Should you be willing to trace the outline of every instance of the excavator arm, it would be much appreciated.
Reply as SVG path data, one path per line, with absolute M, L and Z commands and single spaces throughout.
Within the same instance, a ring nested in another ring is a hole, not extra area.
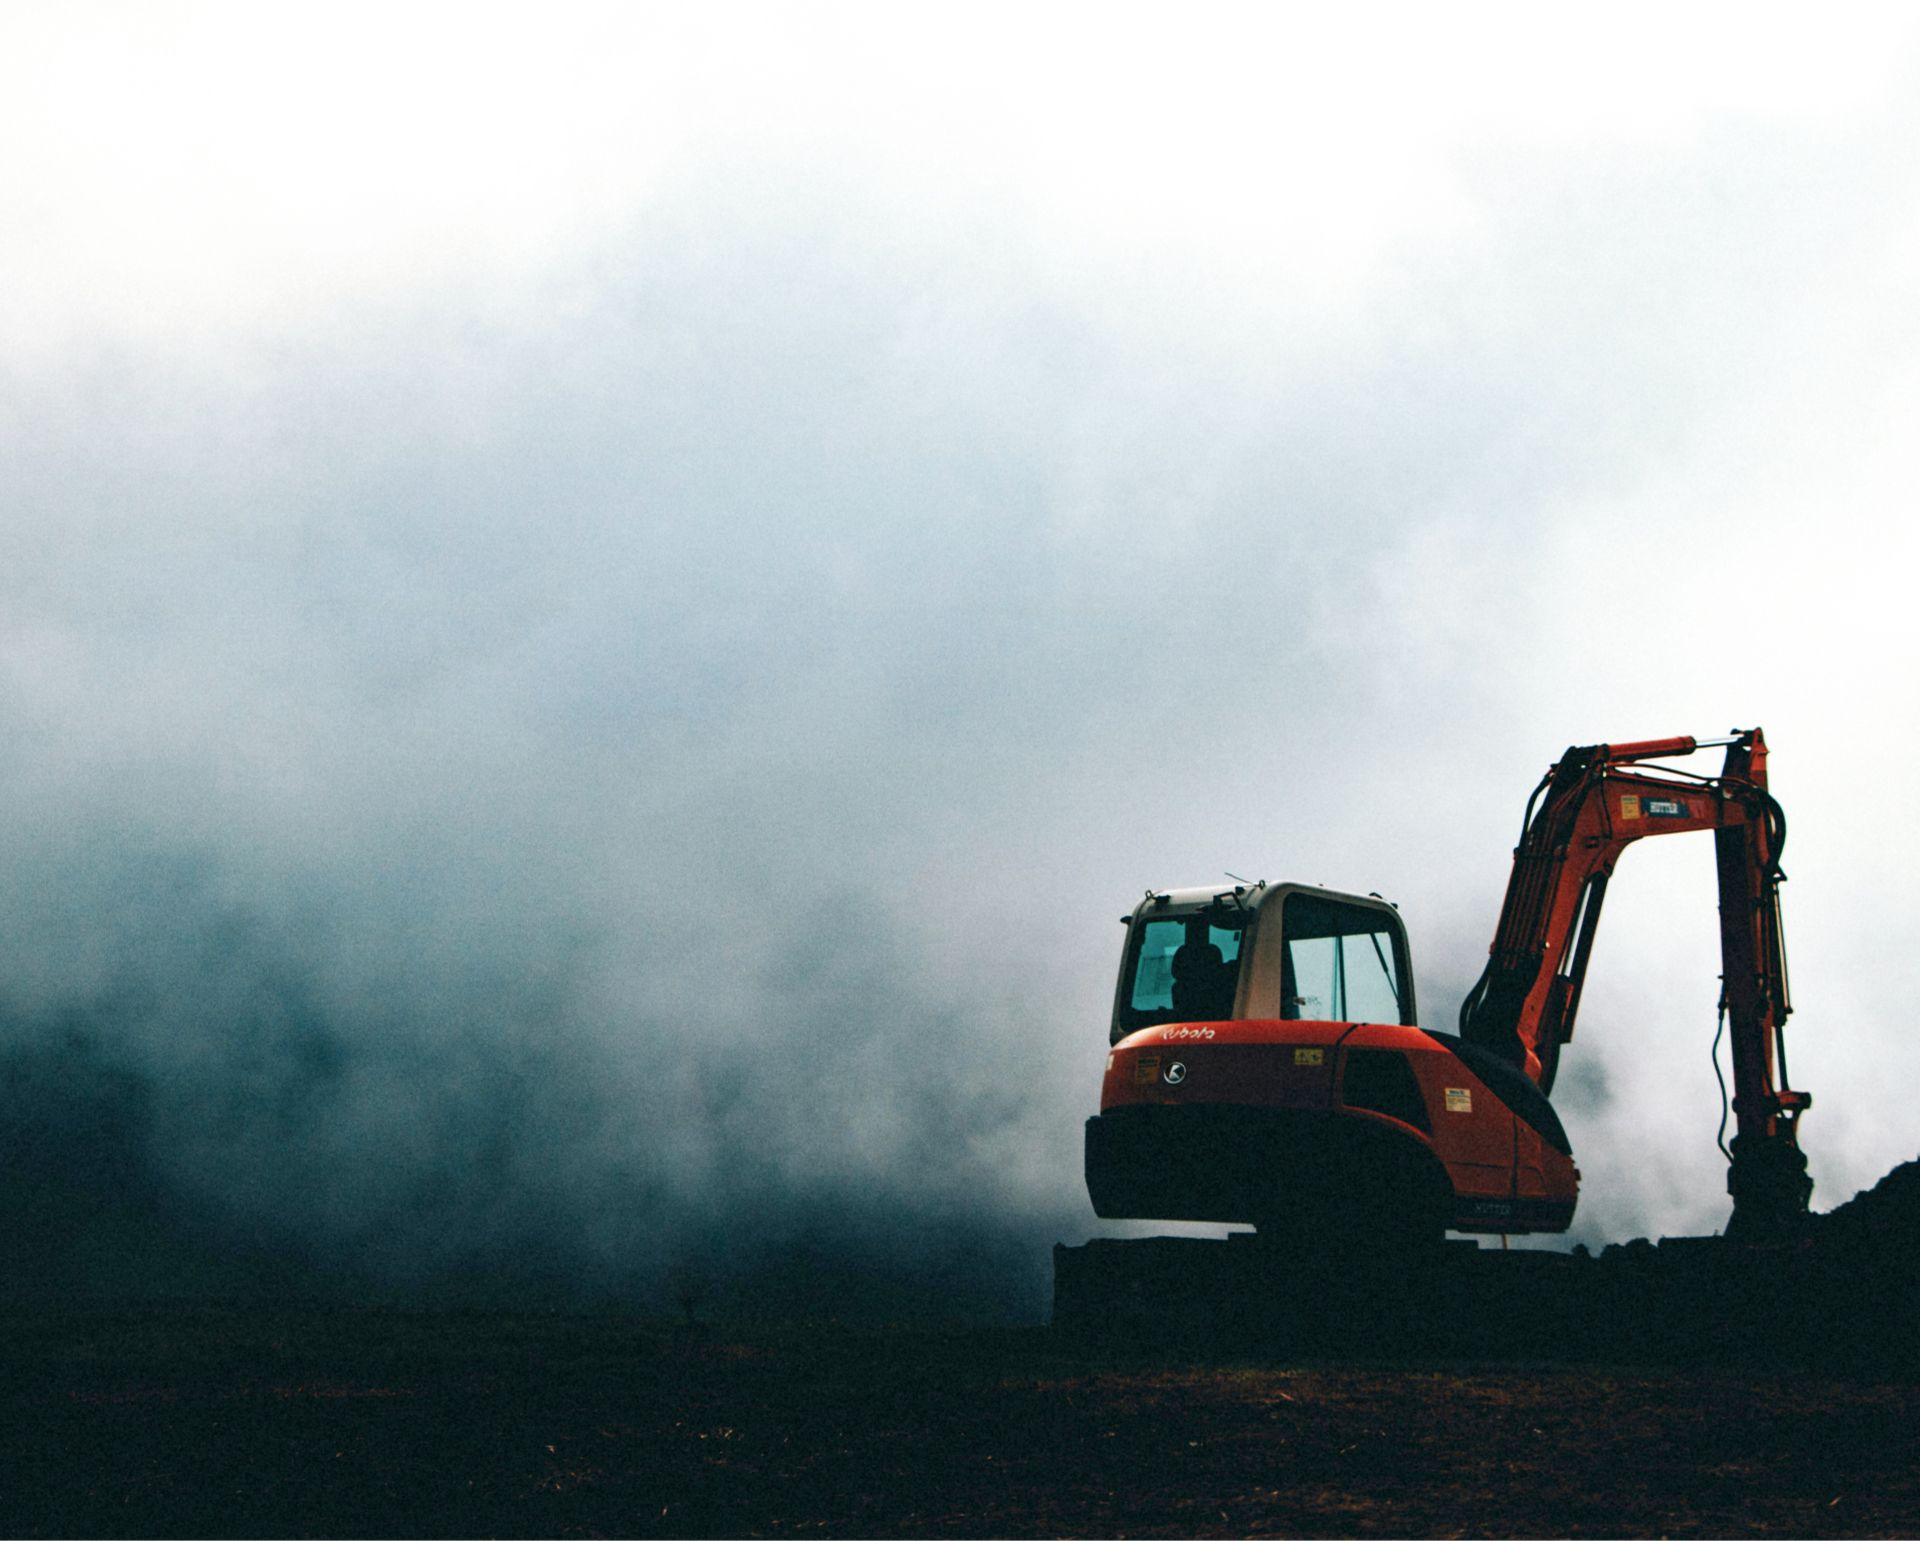
M 1460 1008 L 1461 1037 L 1508 1058 L 1546 1092 L 1552 1087 L 1561 1047 L 1570 1039 L 1608 881 L 1625 846 L 1647 836 L 1706 830 L 1714 832 L 1720 897 L 1722 1003 L 1732 1048 L 1736 1126 L 1728 1185 L 1735 1202 L 1731 1230 L 1750 1234 L 1783 1229 L 1806 1211 L 1811 1185 L 1797 1141 L 1796 1121 L 1812 1099 L 1785 1086 L 1783 1025 L 1790 1010 L 1778 895 L 1786 820 L 1767 789 L 1765 737 L 1758 728 L 1704 743 L 1690 737 L 1569 748 L 1531 797 L 1487 968 Z M 1727 752 L 1720 776 L 1708 777 L 1644 763 L 1723 744 Z

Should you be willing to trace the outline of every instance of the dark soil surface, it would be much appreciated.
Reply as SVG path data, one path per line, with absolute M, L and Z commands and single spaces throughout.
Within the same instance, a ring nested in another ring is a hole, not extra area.
M 15 1313 L 8 1328 L 0 1396 L 0 1528 L 22 1535 L 1152 1535 L 1912 1535 L 1920 1532 L 1920 1382 L 1908 1377 L 1586 1366 L 1300 1364 L 1080 1345 L 1044 1331 L 939 1333 L 677 1331 L 621 1315 L 171 1306 Z
M 1750 1247 L 1714 1238 L 1612 1246 L 1597 1256 L 1439 1249 L 1416 1265 L 1403 1256 L 1327 1259 L 1226 1242 L 1095 1243 L 1058 1251 L 1061 1314 L 1053 1331 L 674 1326 L 620 1311 L 363 1305 L 347 1295 L 300 1296 L 269 1272 L 251 1280 L 248 1303 L 159 1302 L 53 1289 L 58 1272 L 0 1269 L 12 1296 L 0 1345 L 0 1533 L 15 1535 L 1920 1535 L 1920 1162 L 1788 1238 Z

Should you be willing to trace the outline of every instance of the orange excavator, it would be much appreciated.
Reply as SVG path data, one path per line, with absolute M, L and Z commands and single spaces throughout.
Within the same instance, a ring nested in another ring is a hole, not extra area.
M 1563 1047 L 1571 1037 L 1607 884 L 1626 845 L 1646 836 L 1712 830 L 1718 867 L 1722 964 L 1721 1027 L 1731 1041 L 1735 1134 L 1729 1151 L 1730 1236 L 1765 1238 L 1790 1233 L 1806 1215 L 1812 1186 L 1796 1128 L 1811 1098 L 1786 1086 L 1783 1026 L 1790 1010 L 1778 895 L 1786 819 L 1767 789 L 1766 744 L 1759 728 L 1711 741 L 1688 737 L 1568 748 L 1530 797 L 1489 962 L 1461 1007 L 1457 1036 L 1418 1027 L 1406 931 L 1390 902 L 1292 883 L 1149 892 L 1128 917 L 1099 1114 L 1086 1124 L 1085 1181 L 1099 1216 L 1249 1223 L 1270 1236 L 1414 1244 L 1452 1230 L 1500 1234 L 1567 1230 L 1580 1184 L 1567 1136 L 1548 1099 Z M 1717 777 L 1652 763 L 1723 745 L 1727 755 Z

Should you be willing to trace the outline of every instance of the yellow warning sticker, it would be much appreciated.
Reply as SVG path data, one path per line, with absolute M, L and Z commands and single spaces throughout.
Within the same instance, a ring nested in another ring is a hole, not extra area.
M 1445 1088 L 1444 1098 L 1446 1111 L 1450 1113 L 1470 1113 L 1472 1108 L 1470 1088 Z
M 1623 794 L 1621 801 L 1621 815 L 1624 820 L 1634 820 L 1641 817 L 1641 800 L 1639 794 Z
M 1157 1080 L 1160 1071 L 1161 1061 L 1159 1056 L 1143 1056 L 1135 1061 L 1133 1080 L 1136 1085 L 1151 1085 Z
M 1325 1049 L 1318 1047 L 1294 1049 L 1293 1062 L 1296 1066 L 1324 1066 Z

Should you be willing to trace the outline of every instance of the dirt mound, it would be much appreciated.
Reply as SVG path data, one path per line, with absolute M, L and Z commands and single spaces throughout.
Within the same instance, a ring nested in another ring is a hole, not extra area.
M 1876 1184 L 1827 1214 L 1816 1216 L 1812 1228 L 1815 1246 L 1878 1250 L 1891 1262 L 1903 1261 L 1910 1266 L 1920 1266 L 1920 1158 L 1894 1168 Z

